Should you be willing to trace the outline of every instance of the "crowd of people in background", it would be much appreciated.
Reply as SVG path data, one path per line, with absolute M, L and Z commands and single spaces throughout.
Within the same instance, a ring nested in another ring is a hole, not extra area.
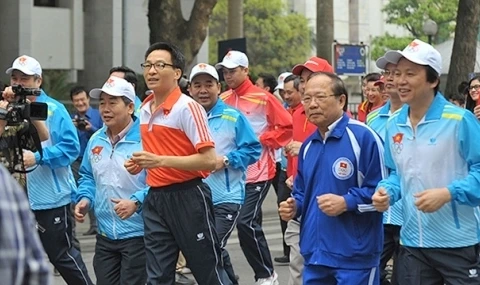
M 479 228 L 480 182 L 480 142 L 475 138 L 480 131 L 480 75 L 474 74 L 446 99 L 439 90 L 442 57 L 431 45 L 416 39 L 401 51 L 387 51 L 375 64 L 383 72 L 367 74 L 362 80 L 362 93 L 366 99 L 354 110 L 349 110 L 349 91 L 326 59 L 312 57 L 280 75 L 261 74 L 252 82 L 249 60 L 245 53 L 231 49 L 217 65 L 199 63 L 187 72 L 183 53 L 171 43 L 157 43 L 150 46 L 141 65 L 148 90 L 146 96 L 136 94 L 137 78 L 132 69 L 122 66 L 113 68 L 106 74 L 103 87 L 89 90 L 77 85 L 70 91 L 74 111 L 69 115 L 65 106 L 41 90 L 40 96 L 28 96 L 29 101 L 47 103 L 48 117 L 45 122 L 33 120 L 32 124 L 41 141 L 41 146 L 32 141 L 26 125 L 8 126 L 4 116 L 0 121 L 2 150 L 0 160 L 9 172 L 0 168 L 0 179 L 5 187 L 1 194 L 0 270 L 6 284 L 48 284 L 52 275 L 44 255 L 68 284 L 93 284 L 81 255 L 80 245 L 75 237 L 75 222 L 84 222 L 89 216 L 90 226 L 87 235 L 97 235 L 93 265 L 97 284 L 239 284 L 239 279 L 259 285 L 279 285 L 274 263 L 289 265 L 289 285 L 340 284 L 480 284 Z M 283 255 L 272 258 L 262 226 L 262 205 L 271 187 L 275 189 L 283 242 Z M 42 84 L 42 71 L 39 61 L 25 54 L 16 59 L 8 70 L 12 84 L 39 89 Z M 252 276 L 240 276 L 235 273 L 226 245 L 234 228 L 238 231 L 240 246 L 252 271 Z M 12 87 L 5 87 L 0 105 L 0 115 L 8 113 L 10 103 L 16 100 Z M 98 101 L 98 109 L 91 106 L 91 98 Z M 195 282 L 184 275 L 187 271 L 193 274 Z

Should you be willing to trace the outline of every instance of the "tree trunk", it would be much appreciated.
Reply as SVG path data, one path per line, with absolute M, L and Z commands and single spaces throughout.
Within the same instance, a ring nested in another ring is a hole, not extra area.
M 242 38 L 244 34 L 243 25 L 243 0 L 228 0 L 228 30 L 227 35 L 228 39 Z
M 476 59 L 477 39 L 479 31 L 480 11 L 480 0 L 460 0 L 459 2 L 456 23 L 455 34 L 453 48 L 445 92 L 447 98 L 459 92 L 457 86 L 463 81 L 468 80 L 468 74 L 475 71 L 474 70 Z
M 317 46 L 316 44 L 317 50 L 316 54 L 320 57 L 326 59 L 332 65 L 332 45 L 334 38 L 334 19 L 333 0 L 317 0 L 316 40 Z
M 150 30 L 150 44 L 161 41 L 173 43 L 178 46 L 186 58 L 186 66 L 190 66 L 206 38 L 209 19 L 213 9 L 218 0 L 195 0 L 195 2 L 189 19 L 185 20 L 182 13 L 180 0 L 149 0 L 148 11 L 148 23 Z

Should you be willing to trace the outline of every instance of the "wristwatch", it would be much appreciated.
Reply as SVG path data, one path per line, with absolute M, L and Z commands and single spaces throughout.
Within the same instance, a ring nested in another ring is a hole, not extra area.
M 139 209 L 141 205 L 140 201 L 136 200 L 135 201 L 135 205 L 138 211 L 138 209 Z
M 230 163 L 228 157 L 226 156 L 223 157 L 223 162 L 225 166 L 229 166 Z

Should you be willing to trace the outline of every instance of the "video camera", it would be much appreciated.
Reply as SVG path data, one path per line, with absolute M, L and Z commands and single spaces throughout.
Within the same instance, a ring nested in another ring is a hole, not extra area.
M 27 103 L 27 96 L 38 96 L 41 94 L 41 90 L 37 88 L 26 88 L 18 85 L 16 86 L 12 86 L 12 90 L 15 95 L 18 99 L 17 101 L 8 104 L 7 110 L 0 109 L 0 119 L 7 120 L 7 125 L 12 126 L 19 125 L 26 121 L 34 120 L 46 120 L 48 116 L 48 105 L 45 103 L 33 102 Z

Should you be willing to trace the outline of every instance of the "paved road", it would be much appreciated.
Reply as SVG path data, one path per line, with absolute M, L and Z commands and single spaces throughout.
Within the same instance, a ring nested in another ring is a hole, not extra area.
M 263 224 L 272 255 L 272 258 L 278 256 L 282 255 L 282 236 L 281 236 L 279 220 L 277 215 L 276 198 L 275 194 L 272 188 L 267 197 L 263 206 L 264 216 Z M 231 257 L 232 264 L 234 265 L 235 273 L 241 277 L 239 283 L 242 285 L 254 284 L 253 273 L 244 256 L 240 248 L 236 231 L 235 231 L 230 238 L 227 247 Z M 94 247 L 95 245 L 95 238 L 91 236 L 86 237 L 81 235 L 89 228 L 86 224 L 80 224 L 77 229 L 82 249 L 82 254 L 88 268 L 90 276 L 94 279 L 94 273 L 92 265 Z M 276 265 L 275 269 L 279 276 L 280 285 L 287 283 L 288 277 L 288 266 L 280 266 Z M 61 277 L 54 277 L 54 285 L 61 285 L 66 284 Z

